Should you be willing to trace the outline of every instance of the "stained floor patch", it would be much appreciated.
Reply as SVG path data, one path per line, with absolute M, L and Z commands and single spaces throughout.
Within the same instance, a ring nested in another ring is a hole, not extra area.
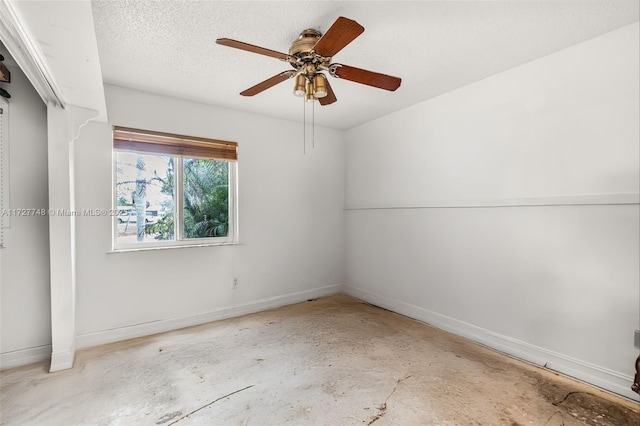
M 444 426 L 475 425 L 527 426 L 532 425 L 559 426 L 585 425 L 638 426 L 638 405 L 584 384 L 500 354 L 424 324 L 345 296 L 335 296 L 158 335 L 78 351 L 74 369 L 48 375 L 43 364 L 0 372 L 0 422 L 4 425 L 103 425 L 120 424 L 153 425 L 234 424 L 259 425 L 308 424 L 363 425 L 399 425 L 436 424 Z

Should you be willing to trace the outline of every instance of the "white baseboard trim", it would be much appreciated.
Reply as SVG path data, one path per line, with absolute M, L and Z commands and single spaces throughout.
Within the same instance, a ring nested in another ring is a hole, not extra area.
M 55 352 L 51 354 L 51 363 L 49 371 L 51 373 L 68 369 L 72 368 L 75 356 L 75 347 L 73 347 L 68 350 L 60 352 Z
M 340 293 L 343 288 L 342 284 L 338 284 L 262 299 L 247 303 L 221 308 L 205 313 L 186 317 L 166 319 L 119 328 L 83 334 L 76 336 L 76 348 L 80 349 L 160 333 L 243 315 L 262 311 L 296 303 L 315 298 L 328 296 Z
M 633 377 L 592 364 L 503 335 L 491 331 L 457 319 L 449 317 L 427 309 L 386 296 L 351 286 L 344 286 L 344 293 L 375 305 L 426 323 L 435 327 L 468 339 L 487 347 L 542 367 L 546 368 L 587 383 L 635 401 L 640 401 L 639 395 L 631 391 L 630 387 L 633 382 Z
M 0 354 L 0 370 L 3 370 L 18 367 L 51 359 L 52 349 L 51 344 L 13 351 Z

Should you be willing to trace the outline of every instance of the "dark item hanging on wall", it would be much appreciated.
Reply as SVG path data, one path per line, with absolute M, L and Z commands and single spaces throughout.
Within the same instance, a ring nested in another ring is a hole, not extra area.
M 4 61 L 4 57 L 0 54 L 0 82 L 3 82 L 10 83 L 10 72 L 2 62 Z
M 631 388 L 634 392 L 636 392 L 640 394 L 640 355 L 636 360 L 635 366 L 636 374 L 635 372 L 634 382 Z
M 3 63 L 4 59 L 3 55 L 0 54 L 0 82 L 10 83 L 10 73 L 9 71 Z M 11 96 L 7 91 L 2 88 L 0 88 L 0 96 L 1 96 L 8 99 L 12 97 Z
M 10 83 L 10 73 L 9 71 L 3 63 L 4 59 L 3 55 L 0 54 L 0 82 Z M 7 91 L 2 88 L 0 88 L 0 96 L 4 97 L 5 98 L 11 98 L 11 96 Z

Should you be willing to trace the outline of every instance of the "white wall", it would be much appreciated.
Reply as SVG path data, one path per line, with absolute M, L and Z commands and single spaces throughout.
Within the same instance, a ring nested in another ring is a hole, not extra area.
M 638 396 L 629 390 L 637 351 L 633 346 L 633 330 L 640 328 L 639 214 L 639 32 L 637 23 L 347 131 L 346 242 L 348 292 L 369 301 L 428 322 L 521 357 L 630 397 Z
M 10 228 L 4 230 L 6 248 L 0 250 L 0 368 L 6 368 L 47 357 L 51 351 L 48 220 L 46 216 L 10 217 Z M 48 209 L 47 146 L 47 117 L 46 107 L 33 87 L 0 42 L 0 50 L 11 73 L 11 83 L 1 85 L 13 96 L 9 100 L 10 208 Z
M 112 86 L 106 86 L 109 124 L 90 124 L 83 129 L 76 145 L 76 203 L 78 209 L 112 208 L 112 151 L 111 126 L 115 125 L 235 141 L 239 142 L 239 211 L 240 245 L 115 253 L 110 253 L 112 231 L 110 217 L 77 217 L 77 346 L 81 347 L 207 321 L 222 317 L 337 292 L 343 283 L 344 271 L 343 261 L 344 144 L 341 131 L 318 127 L 315 131 L 315 148 L 303 153 L 301 122 L 290 122 Z M 232 289 L 232 279 L 238 278 L 238 289 Z

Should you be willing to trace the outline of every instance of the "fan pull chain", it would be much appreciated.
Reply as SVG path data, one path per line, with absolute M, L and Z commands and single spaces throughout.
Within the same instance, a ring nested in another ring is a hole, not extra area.
M 315 99 L 312 104 L 312 148 L 315 149 Z
M 306 154 L 306 101 L 303 97 L 303 154 L 307 155 Z M 315 149 L 315 101 L 311 104 L 312 116 L 312 148 Z

